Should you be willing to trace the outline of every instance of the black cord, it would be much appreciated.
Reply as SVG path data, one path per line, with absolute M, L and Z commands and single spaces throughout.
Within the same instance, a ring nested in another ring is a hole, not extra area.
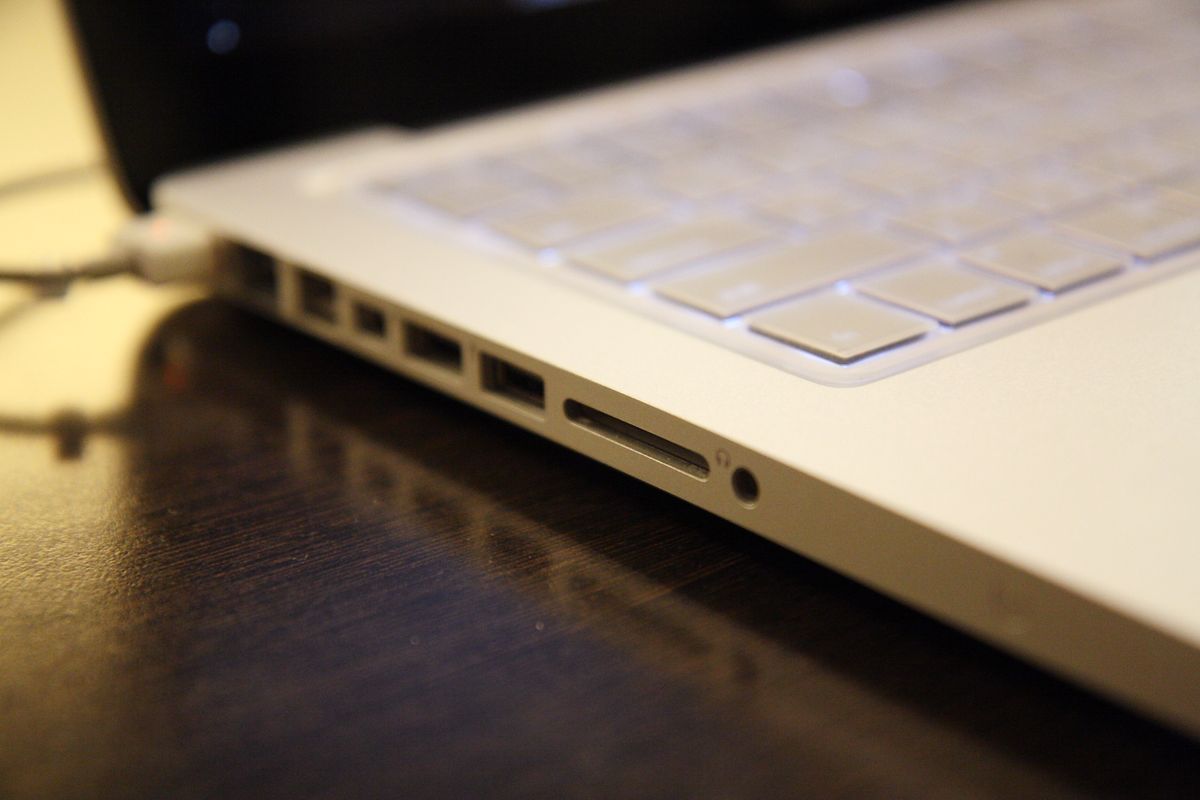
M 31 286 L 41 297 L 61 297 L 71 284 L 77 281 L 104 278 L 128 272 L 133 269 L 133 262 L 127 258 L 107 257 L 78 263 L 33 265 L 12 265 L 0 264 L 0 282 L 19 283 Z M 84 179 L 109 168 L 106 163 L 98 162 L 57 169 L 26 176 L 0 184 L 0 202 L 10 200 L 15 196 L 43 190 Z
M 103 161 L 60 168 L 25 176 L 0 184 L 0 202 L 6 201 L 13 196 L 41 190 L 83 179 L 99 171 L 107 171 L 108 167 Z
M 0 282 L 10 282 L 21 283 L 32 286 L 41 296 L 60 296 L 74 281 L 104 278 L 133 271 L 134 264 L 129 258 L 112 257 L 59 267 L 51 266 L 42 269 L 26 267 L 11 267 L 0 265 Z
M 66 409 L 46 419 L 15 417 L 0 414 L 0 432 L 7 435 L 54 436 L 58 457 L 62 460 L 79 460 L 83 454 L 87 438 L 92 434 L 127 435 L 130 427 L 130 418 L 126 412 L 114 412 L 92 419 L 77 410 Z

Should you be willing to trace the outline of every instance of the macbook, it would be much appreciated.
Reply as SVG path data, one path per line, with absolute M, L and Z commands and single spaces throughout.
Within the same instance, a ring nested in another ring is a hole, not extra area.
M 1200 3 L 1030 0 L 936 4 L 786 0 L 457 0 L 453 2 L 174 2 L 70 5 L 111 150 L 132 201 L 202 224 L 220 241 L 212 288 L 221 295 L 673 494 L 1055 673 L 1193 735 L 1200 734 L 1200 142 Z

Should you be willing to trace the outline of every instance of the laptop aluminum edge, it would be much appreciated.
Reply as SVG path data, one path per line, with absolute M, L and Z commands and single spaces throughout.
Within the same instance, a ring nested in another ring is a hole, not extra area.
M 1200 505 L 1195 498 L 1200 464 L 1200 269 L 1177 274 L 930 363 L 861 386 L 835 387 L 808 381 L 557 283 L 508 258 L 399 221 L 359 196 L 370 175 L 396 174 L 621 120 L 772 71 L 865 52 L 900 28 L 922 35 L 977 25 L 976 8 L 969 5 L 789 46 L 417 134 L 374 129 L 168 176 L 154 188 L 153 205 L 207 224 L 223 238 L 269 255 L 273 277 L 266 294 L 221 273 L 216 287 L 242 303 L 682 498 L 1029 660 L 1193 734 L 1200 735 Z M 328 285 L 328 309 L 305 306 L 306 275 Z M 358 306 L 381 313 L 382 323 L 366 331 L 354 321 Z

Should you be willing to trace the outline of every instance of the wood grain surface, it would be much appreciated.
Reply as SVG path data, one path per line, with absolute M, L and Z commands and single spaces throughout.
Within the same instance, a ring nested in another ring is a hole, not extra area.
M 1200 746 L 971 640 L 807 561 L 609 470 L 334 350 L 212 301 L 183 304 L 132 345 L 129 401 L 102 415 L 73 411 L 56 400 L 20 416 L 0 410 L 0 798 L 464 797 L 912 797 L 1199 797 Z

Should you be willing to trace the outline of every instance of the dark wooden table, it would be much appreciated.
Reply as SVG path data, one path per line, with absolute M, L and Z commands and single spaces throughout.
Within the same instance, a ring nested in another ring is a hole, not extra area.
M 1200 797 L 1200 747 L 680 502 L 394 376 L 220 304 L 206 301 L 178 310 L 140 343 L 130 408 L 94 419 L 51 406 L 33 415 L 0 414 L 0 798 L 337 797 L 723 797 Z

